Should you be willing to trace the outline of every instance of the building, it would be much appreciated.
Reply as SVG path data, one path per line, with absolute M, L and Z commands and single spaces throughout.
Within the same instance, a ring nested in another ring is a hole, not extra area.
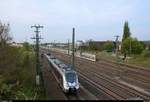
M 150 41 L 141 41 L 144 45 L 145 50 L 150 50 Z
M 90 48 L 91 49 L 102 51 L 104 49 L 104 45 L 107 43 L 111 43 L 114 44 L 115 47 L 115 45 L 114 41 L 107 40 L 109 41 L 90 41 L 88 44 L 88 45 Z
M 9 44 L 11 45 L 9 46 L 21 47 L 23 47 L 23 43 L 19 43 L 13 42 Z

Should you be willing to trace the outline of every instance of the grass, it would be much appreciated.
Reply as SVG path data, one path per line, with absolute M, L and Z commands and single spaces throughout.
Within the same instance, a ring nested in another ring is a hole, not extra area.
M 120 57 L 119 60 L 119 61 L 123 63 L 128 64 L 139 66 L 143 67 L 150 68 L 150 53 L 149 55 L 150 51 L 146 52 L 147 53 L 143 52 L 142 54 L 138 55 L 131 55 L 131 58 L 126 60 L 127 61 L 123 61 Z M 94 53 L 92 54 L 96 53 L 97 59 L 104 59 L 112 61 L 117 62 L 117 60 L 116 56 L 111 56 L 114 54 L 111 52 L 102 51 L 100 52 L 90 51 L 86 51 L 86 52 L 90 53 Z M 119 56 L 121 55 L 120 53 Z
M 97 59 L 102 59 L 100 58 L 105 59 L 107 59 L 112 60 L 114 60 L 112 61 L 117 60 L 115 56 L 112 56 L 113 53 L 110 53 L 103 51 L 102 52 L 98 52 L 97 55 L 96 53 Z
M 149 68 L 150 68 L 150 57 L 137 56 L 127 61 L 127 63 L 135 65 L 144 67 Z

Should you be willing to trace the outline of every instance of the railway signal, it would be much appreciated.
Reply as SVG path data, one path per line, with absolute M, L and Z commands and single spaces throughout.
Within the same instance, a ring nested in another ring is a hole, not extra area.
M 39 31 L 40 33 L 39 29 L 44 27 L 39 25 L 33 25 L 35 26 L 31 26 L 31 28 L 35 28 L 37 30 L 33 31 L 36 33 L 36 37 L 30 38 L 32 39 L 36 39 L 36 50 L 35 48 L 36 54 L 36 85 L 39 85 L 40 83 L 40 67 L 39 54 L 39 40 L 43 38 L 39 37 Z

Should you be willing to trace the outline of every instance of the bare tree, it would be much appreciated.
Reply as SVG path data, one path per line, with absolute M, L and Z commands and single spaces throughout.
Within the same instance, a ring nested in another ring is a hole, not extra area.
M 7 24 L 2 24 L 0 21 L 0 46 L 2 46 L 6 44 L 7 43 L 13 39 L 11 38 L 9 33 L 10 29 L 9 24 L 5 25 Z

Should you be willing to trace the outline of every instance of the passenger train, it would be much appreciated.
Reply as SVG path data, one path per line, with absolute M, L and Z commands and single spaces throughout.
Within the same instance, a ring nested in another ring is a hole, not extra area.
M 52 67 L 53 65 L 53 71 L 57 81 L 58 82 L 60 86 L 63 90 L 65 93 L 76 92 L 79 90 L 79 84 L 77 72 L 70 67 L 59 60 L 49 53 L 47 54 L 45 54 L 45 55 L 49 62 Z

